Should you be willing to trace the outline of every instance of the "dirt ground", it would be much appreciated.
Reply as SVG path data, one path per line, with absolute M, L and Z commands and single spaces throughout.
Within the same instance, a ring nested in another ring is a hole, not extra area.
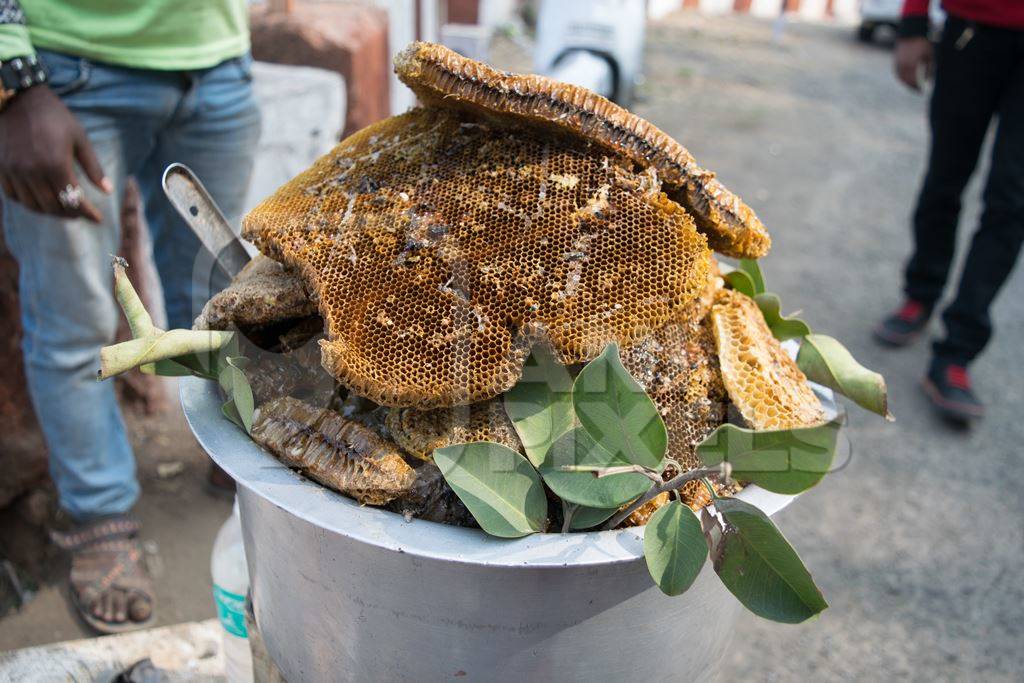
M 175 401 L 170 414 L 150 419 L 128 416 L 129 429 L 137 457 L 142 494 L 135 511 L 142 522 L 147 555 L 156 579 L 158 608 L 156 626 L 215 617 L 209 563 L 215 534 L 231 511 L 231 501 L 210 495 L 205 489 L 207 459 L 194 440 Z M 93 636 L 68 607 L 64 582 L 68 564 L 46 541 L 45 531 L 25 519 L 38 519 L 52 496 L 51 490 L 38 493 L 35 500 L 0 513 L 0 547 L 39 584 L 37 595 L 19 612 L 10 614 L 0 621 L 0 651 L 28 646 Z
M 974 431 L 953 431 L 934 418 L 917 385 L 927 362 L 927 345 L 893 353 L 873 346 L 867 331 L 875 319 L 899 299 L 899 269 L 910 245 L 907 222 L 926 156 L 926 99 L 902 89 L 892 78 L 889 51 L 856 43 L 849 28 L 791 24 L 779 45 L 771 42 L 771 24 L 746 18 L 713 18 L 684 12 L 653 26 L 647 38 L 646 83 L 634 108 L 677 138 L 757 210 L 775 238 L 773 251 L 763 264 L 771 287 L 818 330 L 843 339 L 856 356 L 888 377 L 895 424 L 850 409 L 852 456 L 844 468 L 781 514 L 777 521 L 801 553 L 832 605 L 818 620 L 799 626 L 780 626 L 746 615 L 738 629 L 722 680 L 1019 680 L 1024 668 L 1024 584 L 1019 577 L 1024 558 L 1024 477 L 1019 446 L 1024 440 L 1024 376 L 1018 363 L 1024 330 L 1024 273 L 1019 267 L 993 310 L 998 335 L 975 369 L 975 382 L 991 406 L 986 422 Z M 145 492 L 138 510 L 164 561 L 159 577 L 160 624 L 212 616 L 208 563 L 214 533 L 230 510 L 228 503 L 212 499 L 202 491 L 203 460 L 177 416 L 135 425 Z M 66 609 L 58 588 L 48 584 L 23 612 L 0 621 L 0 649 L 77 637 L 83 633 Z M 506 43 L 494 52 L 500 67 L 529 68 L 521 52 Z M 979 212 L 977 181 L 970 189 L 964 207 L 965 241 Z M 158 462 L 183 462 L 183 472 L 167 479 L 157 475 Z M 59 576 L 58 564 L 50 565 L 49 577 Z

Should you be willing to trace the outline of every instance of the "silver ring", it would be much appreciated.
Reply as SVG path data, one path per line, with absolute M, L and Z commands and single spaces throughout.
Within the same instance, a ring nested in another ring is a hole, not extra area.
M 80 208 L 84 197 L 82 187 L 69 184 L 58 193 L 58 201 L 65 209 L 74 210 Z

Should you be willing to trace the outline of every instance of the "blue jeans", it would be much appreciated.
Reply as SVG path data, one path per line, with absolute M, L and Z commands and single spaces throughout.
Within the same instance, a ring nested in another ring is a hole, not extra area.
M 250 57 L 233 59 L 209 69 L 185 72 L 161 72 L 117 67 L 43 50 L 39 55 L 51 72 L 51 86 L 84 127 L 106 174 L 116 186 L 111 197 L 93 188 L 79 168 L 76 173 L 87 197 L 105 216 L 101 225 L 40 215 L 4 198 L 3 220 L 7 244 L 19 263 L 25 365 L 31 396 L 47 442 L 52 477 L 59 492 L 61 506 L 79 522 L 129 511 L 139 495 L 134 459 L 111 382 L 96 382 L 100 348 L 113 341 L 120 313 L 112 294 L 110 255 L 117 252 L 120 239 L 119 202 L 127 175 L 134 175 L 139 182 L 171 327 L 190 327 L 199 293 L 193 294 L 194 280 L 210 257 L 161 192 L 161 172 L 171 162 L 183 162 L 195 171 L 230 220 L 237 221 L 242 211 L 260 129 L 259 112 L 251 90 Z

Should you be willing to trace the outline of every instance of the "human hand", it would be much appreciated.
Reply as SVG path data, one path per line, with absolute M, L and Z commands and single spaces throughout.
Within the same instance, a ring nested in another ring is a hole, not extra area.
M 897 39 L 894 60 L 895 72 L 900 81 L 915 91 L 921 91 L 920 75 L 923 70 L 926 78 L 930 78 L 934 68 L 934 49 L 931 42 L 924 37 Z
M 83 217 L 97 224 L 104 219 L 100 211 L 83 196 L 73 163 L 76 159 L 88 179 L 108 195 L 114 190 L 111 181 L 105 176 L 83 128 L 61 100 L 45 85 L 37 85 L 15 96 L 0 114 L 0 183 L 6 196 L 37 212 L 67 218 Z

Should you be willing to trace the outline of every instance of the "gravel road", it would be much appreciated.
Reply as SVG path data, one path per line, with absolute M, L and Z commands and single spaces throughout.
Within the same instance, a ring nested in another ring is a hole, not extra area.
M 892 76 L 890 51 L 855 43 L 850 29 L 791 24 L 781 45 L 771 43 L 771 24 L 742 18 L 704 19 L 685 12 L 651 28 L 647 46 L 645 99 L 634 108 L 678 139 L 756 209 L 773 234 L 775 247 L 764 263 L 767 279 L 789 310 L 799 309 L 817 330 L 841 338 L 862 362 L 887 376 L 896 423 L 886 423 L 855 408 L 850 408 L 852 453 L 848 465 L 779 516 L 778 523 L 799 550 L 832 605 L 817 621 L 796 627 L 777 626 L 749 615 L 741 623 L 723 680 L 1018 680 L 1024 675 L 1024 535 L 1024 471 L 1019 444 L 1024 443 L 1024 377 L 1019 358 L 1024 327 L 1024 268 L 1018 268 L 995 306 L 996 337 L 974 369 L 976 386 L 991 405 L 986 421 L 970 432 L 950 430 L 934 417 L 917 384 L 928 362 L 927 344 L 895 352 L 875 347 L 867 332 L 877 316 L 899 301 L 899 271 L 909 248 L 908 220 L 927 154 L 926 99 L 902 88 Z M 962 239 L 968 240 L 980 210 L 980 184 L 976 181 L 967 192 Z

